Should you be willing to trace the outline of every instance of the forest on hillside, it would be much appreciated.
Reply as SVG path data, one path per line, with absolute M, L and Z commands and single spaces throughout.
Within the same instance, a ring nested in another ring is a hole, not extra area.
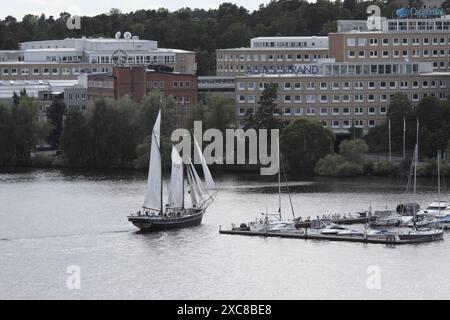
M 382 10 L 382 16 L 391 17 L 396 9 L 408 0 L 363 1 L 351 0 L 318 0 L 314 4 L 303 0 L 277 0 L 261 6 L 252 13 L 244 7 L 225 2 L 216 9 L 192 9 L 187 7 L 172 12 L 164 8 L 153 10 L 144 9 L 123 14 L 119 9 L 112 9 L 107 13 L 91 17 L 85 16 L 81 17 L 81 30 L 69 30 L 65 25 L 70 13 L 62 12 L 59 17 L 27 14 L 22 17 L 9 16 L 0 21 L 0 50 L 17 49 L 19 42 L 58 39 L 69 37 L 113 37 L 117 31 L 129 31 L 143 39 L 157 40 L 160 47 L 185 49 L 197 52 L 198 75 L 215 74 L 215 49 L 248 46 L 250 38 L 260 36 L 297 36 L 324 35 L 336 29 L 336 19 L 367 19 L 366 9 L 369 4 L 377 4 Z M 422 0 L 409 0 L 412 7 L 420 4 Z M 448 0 L 444 6 L 448 9 Z

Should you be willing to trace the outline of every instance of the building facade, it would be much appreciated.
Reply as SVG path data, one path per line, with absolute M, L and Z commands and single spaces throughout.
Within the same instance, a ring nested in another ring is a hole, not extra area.
M 372 63 L 319 63 L 319 72 L 313 75 L 309 74 L 301 75 L 290 74 L 276 75 L 250 75 L 236 77 L 236 94 L 238 126 L 242 126 L 244 117 L 248 113 L 254 113 L 258 107 L 259 98 L 263 90 L 270 83 L 276 83 L 278 87 L 278 108 L 273 112 L 277 116 L 284 119 L 291 119 L 295 117 L 305 117 L 320 120 L 324 126 L 331 128 L 335 133 L 344 134 L 353 126 L 360 128 L 366 133 L 369 129 L 385 122 L 390 99 L 397 92 L 405 93 L 415 106 L 425 96 L 435 96 L 441 100 L 449 98 L 450 78 L 450 73 L 438 73 L 432 72 L 431 63 L 400 63 L 374 62 Z
M 328 58 L 328 37 L 261 37 L 251 39 L 251 44 L 249 48 L 220 49 L 216 50 L 217 60 L 217 76 L 236 76 L 250 73 L 261 73 L 262 68 L 277 70 L 281 70 L 293 64 L 308 64 L 323 59 Z
M 112 73 L 92 75 L 87 75 L 87 94 L 88 100 L 93 100 L 101 97 L 114 99 L 118 99 L 125 96 L 130 96 L 134 101 L 139 102 L 150 92 L 155 91 L 162 92 L 166 97 L 170 97 L 175 100 L 177 114 L 181 124 L 187 120 L 191 109 L 197 105 L 198 101 L 198 81 L 196 75 L 192 75 L 176 73 L 171 73 L 148 70 L 144 67 L 114 67 Z M 65 93 L 82 94 L 82 88 L 72 88 Z M 67 99 L 71 98 L 68 95 Z
M 0 51 L 0 79 L 5 80 L 76 80 L 81 73 L 99 74 L 111 72 L 115 62 L 113 56 L 119 49 L 126 53 L 124 64 L 131 66 L 166 66 L 177 72 L 189 74 L 195 74 L 197 69 L 194 52 L 176 49 L 158 48 L 157 41 L 141 40 L 137 37 L 109 39 L 101 38 L 83 38 L 79 39 L 69 38 L 61 40 L 47 40 L 21 43 L 18 50 Z
M 235 76 L 235 90 L 237 125 L 242 127 L 245 115 L 256 111 L 261 93 L 269 83 L 275 83 L 278 87 L 278 108 L 273 112 L 277 117 L 288 119 L 304 117 L 318 120 L 338 134 L 347 134 L 352 126 L 363 129 L 366 134 L 369 129 L 385 122 L 391 97 L 398 92 L 405 93 L 415 106 L 425 96 L 435 96 L 441 100 L 449 99 L 450 93 L 450 16 L 413 19 L 390 19 L 382 18 L 375 28 L 367 21 L 338 21 L 336 33 L 332 33 L 321 43 L 327 46 L 323 57 L 307 61 L 296 60 L 296 54 L 301 58 L 301 49 L 312 51 L 312 41 L 317 42 L 318 37 L 311 37 L 302 48 L 295 40 L 290 44 L 285 37 L 264 38 L 263 44 L 251 47 L 253 54 L 257 47 L 267 50 L 262 60 L 259 52 L 258 62 L 251 58 L 252 68 L 243 48 L 241 56 L 232 48 L 234 61 L 230 62 L 231 56 L 225 57 L 227 50 L 218 50 L 217 61 L 218 71 L 222 72 L 225 64 L 241 64 L 232 72 L 223 72 Z M 286 46 L 291 46 L 292 54 L 286 55 Z M 274 66 L 277 56 L 279 60 Z
M 145 67 L 114 67 L 112 73 L 104 74 L 88 75 L 87 80 L 87 92 L 89 101 L 101 97 L 115 99 L 115 100 L 125 96 L 131 97 L 134 101 L 139 102 L 146 96 L 146 71 Z
M 227 98 L 234 99 L 235 97 L 235 77 L 231 76 L 199 76 L 198 79 L 198 94 L 199 100 L 205 100 L 207 96 L 215 95 L 222 96 Z
M 338 21 L 338 30 L 346 30 L 341 32 L 329 34 L 329 55 L 338 62 L 368 62 L 389 61 L 393 62 L 400 61 L 432 62 L 434 70 L 450 70 L 450 18 L 417 19 L 385 19 L 381 20 L 380 30 L 370 31 L 363 24 L 353 21 Z M 348 26 L 356 26 L 361 26 L 355 30 L 349 30 Z

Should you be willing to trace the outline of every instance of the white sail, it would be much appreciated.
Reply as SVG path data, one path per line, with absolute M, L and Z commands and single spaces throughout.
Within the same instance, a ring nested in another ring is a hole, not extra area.
M 191 172 L 193 183 L 197 184 L 196 185 L 196 189 L 198 190 L 199 194 L 199 195 L 203 202 L 204 195 L 209 197 L 208 192 L 204 183 L 199 176 L 190 158 L 188 158 L 189 162 L 189 167 Z
M 189 166 L 187 170 L 188 186 L 191 199 L 191 202 L 190 207 L 188 204 L 188 208 L 193 208 L 198 206 L 198 202 L 193 185 L 194 184 L 192 175 L 190 167 Z
M 209 170 L 208 166 L 204 157 L 201 149 L 198 144 L 194 136 L 194 142 L 201 161 L 204 176 L 205 180 L 206 188 L 209 191 L 214 191 L 217 189 L 215 183 Z
M 162 176 L 161 165 L 160 142 L 160 135 L 161 115 L 161 111 L 159 111 L 152 133 L 152 137 L 150 155 L 150 159 L 148 176 L 147 189 L 143 206 L 144 208 L 149 209 L 161 211 L 162 209 Z
M 177 150 L 174 145 L 172 148 L 172 156 L 171 154 L 172 162 L 171 179 L 170 183 L 169 198 L 169 208 L 184 208 L 184 182 L 183 167 L 183 163 L 181 158 Z

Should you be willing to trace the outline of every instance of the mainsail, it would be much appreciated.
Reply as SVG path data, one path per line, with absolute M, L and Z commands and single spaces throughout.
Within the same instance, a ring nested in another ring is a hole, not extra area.
M 172 148 L 172 156 L 171 154 L 172 162 L 171 179 L 170 183 L 169 198 L 169 208 L 184 208 L 184 182 L 183 163 L 181 158 L 177 150 L 174 145 Z
M 150 155 L 150 159 L 148 176 L 147 189 L 143 206 L 146 209 L 150 209 L 155 210 L 162 211 L 162 175 L 161 164 L 160 141 L 161 111 L 159 111 L 152 133 L 152 137 Z

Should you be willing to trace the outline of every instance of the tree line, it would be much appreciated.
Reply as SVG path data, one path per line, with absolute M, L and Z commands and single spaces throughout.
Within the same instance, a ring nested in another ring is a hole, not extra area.
M 143 39 L 157 40 L 160 47 L 185 49 L 197 52 L 198 75 L 214 74 L 216 69 L 215 48 L 230 48 L 248 46 L 250 38 L 260 36 L 300 36 L 323 35 L 336 31 L 336 19 L 367 19 L 367 6 L 374 3 L 380 7 L 383 16 L 392 17 L 395 9 L 399 7 L 399 0 L 376 1 L 338 0 L 319 0 L 314 3 L 303 0 L 279 0 L 270 2 L 251 12 L 244 7 L 227 2 L 223 3 L 216 9 L 192 9 L 187 7 L 172 12 L 164 8 L 153 10 L 144 9 L 123 14 L 119 9 L 111 9 L 109 12 L 91 17 L 85 16 L 81 17 L 81 30 L 68 30 L 66 23 L 70 13 L 62 12 L 59 17 L 27 14 L 23 17 L 8 16 L 0 22 L 0 50 L 17 49 L 19 42 L 58 39 L 69 37 L 113 37 L 117 31 L 129 31 Z M 421 4 L 421 0 L 409 0 L 411 5 L 416 6 Z M 447 0 L 444 7 L 449 8 Z

